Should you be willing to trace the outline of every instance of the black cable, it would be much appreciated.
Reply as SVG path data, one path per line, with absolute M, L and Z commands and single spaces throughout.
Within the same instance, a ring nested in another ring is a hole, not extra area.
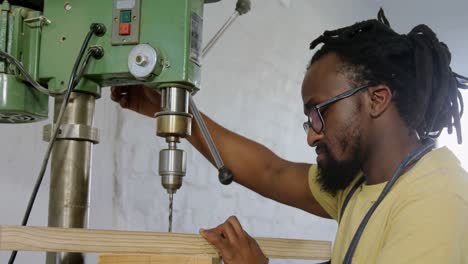
M 90 48 L 89 47 L 88 51 L 83 60 L 83 62 L 74 81 L 73 87 L 76 87 L 85 73 L 86 69 L 88 65 L 89 59 L 92 57 L 96 59 L 99 59 L 103 57 L 104 53 L 102 47 L 95 46 Z
M 30 84 L 37 90 L 42 93 L 46 94 L 50 96 L 61 95 L 65 93 L 65 90 L 57 91 L 58 92 L 51 91 L 48 89 L 39 84 L 24 68 L 20 61 L 14 57 L 7 53 L 3 51 L 0 51 L 0 57 L 4 58 L 11 63 L 13 63 Z
M 30 216 L 34 202 L 38 193 L 41 184 L 44 177 L 45 173 L 52 149 L 54 145 L 64 113 L 74 86 L 79 67 L 92 36 L 96 33 L 97 28 L 94 23 L 90 29 L 86 36 L 76 60 L 73 67 L 68 84 L 67 89 L 65 92 L 64 97 L 57 120 L 53 126 L 52 138 L 49 142 L 42 164 L 41 169 L 38 176 L 30 198 L 28 204 L 26 211 L 21 224 L 22 226 L 26 226 Z M 17 254 L 16 250 L 12 252 L 8 264 L 13 264 Z

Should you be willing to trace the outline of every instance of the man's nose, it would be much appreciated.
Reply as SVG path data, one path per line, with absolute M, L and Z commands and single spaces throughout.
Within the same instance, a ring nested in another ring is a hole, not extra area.
M 311 128 L 309 128 L 307 132 L 307 142 L 309 146 L 314 147 L 315 147 L 319 140 L 323 138 L 323 132 L 319 133 L 317 133 Z

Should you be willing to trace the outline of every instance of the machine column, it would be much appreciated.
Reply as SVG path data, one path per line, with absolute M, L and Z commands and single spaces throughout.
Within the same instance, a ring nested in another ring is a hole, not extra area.
M 91 167 L 92 145 L 98 143 L 98 133 L 97 129 L 92 127 L 95 103 L 95 96 L 91 94 L 75 92 L 72 92 L 70 99 L 62 120 L 62 124 L 53 149 L 51 159 L 51 178 L 50 183 L 49 206 L 48 227 L 75 228 L 86 228 L 88 224 L 89 196 L 89 189 L 91 178 L 90 171 Z M 80 253 L 47 253 L 46 264 L 84 264 L 84 256 Z M 56 121 L 63 98 L 55 98 L 54 115 L 54 122 Z M 52 125 L 47 125 L 44 129 L 44 140 L 48 141 L 51 137 Z

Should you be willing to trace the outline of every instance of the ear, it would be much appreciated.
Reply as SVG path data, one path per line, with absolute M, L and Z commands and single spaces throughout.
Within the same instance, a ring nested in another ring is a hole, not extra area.
M 383 84 L 381 84 L 376 86 L 368 88 L 368 94 L 370 98 L 370 110 L 369 112 L 372 118 L 377 118 L 381 116 L 384 112 L 386 112 L 389 107 L 392 100 L 393 93 L 389 87 Z

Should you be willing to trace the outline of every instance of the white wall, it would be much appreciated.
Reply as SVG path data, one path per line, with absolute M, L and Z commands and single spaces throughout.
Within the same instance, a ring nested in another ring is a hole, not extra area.
M 419 23 L 428 23 L 452 49 L 453 69 L 468 76 L 468 54 L 464 49 L 468 41 L 466 34 L 467 17 L 462 12 L 468 8 L 468 2 L 461 0 L 440 1 L 366 0 L 341 1 L 337 0 L 318 1 L 306 0 L 252 0 L 253 6 L 250 13 L 238 19 L 206 57 L 203 66 L 203 86 L 196 98 L 199 108 L 226 127 L 268 146 L 284 158 L 299 161 L 313 162 L 316 154 L 307 146 L 301 124 L 304 120 L 301 107 L 300 86 L 307 62 L 312 54 L 308 49 L 310 41 L 327 29 L 332 29 L 375 17 L 379 6 L 383 5 L 390 21 L 397 31 L 404 34 Z M 96 124 L 102 134 L 101 143 L 94 148 L 90 228 L 161 231 L 167 231 L 167 196 L 160 184 L 157 165 L 159 150 L 164 147 L 163 140 L 154 136 L 154 121 L 120 109 L 109 98 L 109 90 L 104 90 L 102 99 L 97 101 Z M 182 146 L 188 153 L 188 168 L 184 184 L 175 197 L 174 232 L 197 233 L 199 228 L 216 226 L 231 215 L 237 215 L 247 231 L 256 236 L 333 240 L 337 224 L 263 198 L 235 184 L 225 187 L 218 183 L 217 171 L 185 142 Z M 45 149 L 45 143 L 40 140 L 43 123 L 26 125 L 0 125 L 0 169 L 0 224 L 16 224 L 20 222 Z M 233 11 L 235 0 L 225 0 L 220 3 L 206 6 L 204 22 L 204 41 L 208 40 Z M 48 179 L 47 175 L 31 217 L 30 225 L 47 225 Z M 42 253 L 20 253 L 16 263 L 41 263 Z M 10 252 L 0 252 L 0 262 L 5 263 Z M 271 263 L 304 263 L 301 261 L 283 261 L 275 260 Z M 90 263 L 95 263 L 95 256 L 89 256 Z M 465 124 L 465 138 L 468 142 L 467 128 Z M 464 155 L 459 147 L 459 155 Z

